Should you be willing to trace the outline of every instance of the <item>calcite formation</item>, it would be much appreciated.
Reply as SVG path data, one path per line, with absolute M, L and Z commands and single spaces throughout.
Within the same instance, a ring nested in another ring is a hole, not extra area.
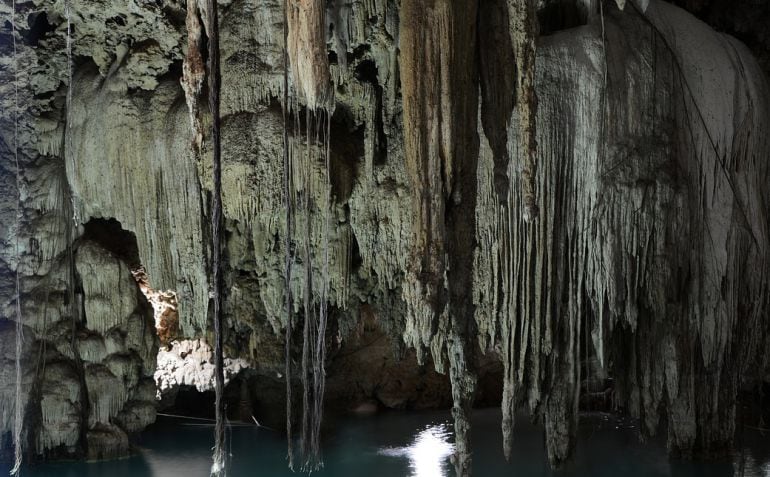
M 168 347 L 159 351 L 157 358 L 157 368 L 154 374 L 158 399 L 162 400 L 178 391 L 180 387 L 190 387 L 202 392 L 214 390 L 215 382 L 214 356 L 211 346 L 201 340 L 178 340 L 170 343 Z M 225 357 L 224 366 L 224 379 L 229 381 L 244 369 L 249 367 L 248 361 L 240 358 L 233 359 Z
M 462 20 L 476 15 L 478 4 L 475 0 L 452 0 L 429 2 L 407 0 L 402 3 L 400 15 L 401 67 L 405 161 L 411 188 L 413 220 L 411 231 L 412 249 L 402 288 L 407 310 L 404 336 L 407 344 L 416 348 L 420 358 L 424 347 L 430 348 L 438 369 L 443 370 L 447 361 L 453 396 L 457 455 L 455 465 L 458 475 L 470 474 L 470 416 L 476 385 L 473 352 L 468 345 L 473 335 L 473 305 L 467 293 L 472 286 L 475 231 L 478 143 L 477 127 L 478 107 L 478 81 L 475 67 L 476 39 L 476 23 Z
M 129 453 L 128 434 L 138 432 L 155 420 L 156 406 L 153 376 L 157 351 L 157 339 L 152 324 L 152 311 L 141 294 L 125 262 L 95 242 L 83 241 L 75 249 L 72 263 L 65 260 L 58 261 L 42 281 L 22 296 L 26 316 L 23 341 L 23 400 L 14 403 L 15 378 L 5 374 L 13 368 L 9 346 L 16 338 L 12 328 L 5 326 L 2 330 L 4 380 L 0 389 L 0 400 L 3 404 L 3 433 L 10 428 L 9 412 L 17 406 L 24 408 L 23 440 L 25 453 L 53 457 L 79 456 L 91 459 L 122 457 Z M 70 296 L 70 271 L 79 284 L 78 290 Z M 73 297 L 78 303 L 68 302 Z
M 287 245 L 321 252 L 328 239 L 328 349 L 350 340 L 370 313 L 398 352 L 411 346 L 450 377 L 461 435 L 482 358 L 502 361 L 506 439 L 515 436 L 512 411 L 524 406 L 545 425 L 549 459 L 556 465 L 569 457 L 574 447 L 581 382 L 592 379 L 590 361 L 615 380 L 614 403 L 640 419 L 644 435 L 656 433 L 665 420 L 670 450 L 683 455 L 721 453 L 733 443 L 738 392 L 770 376 L 769 261 L 770 256 L 768 43 L 755 22 L 766 10 L 741 1 L 727 13 L 706 1 L 690 2 L 701 17 L 745 38 L 752 49 L 663 0 L 627 2 L 621 11 L 614 2 L 537 2 L 541 35 L 516 37 L 522 19 L 508 0 L 328 1 L 323 22 L 291 30 L 315 38 L 309 57 L 328 60 L 329 91 L 302 86 L 305 98 L 329 105 L 329 184 L 324 161 L 286 171 L 283 164 L 284 4 L 265 0 L 219 2 L 222 73 L 222 193 L 224 220 L 225 353 L 272 382 L 284 379 L 283 331 L 286 325 L 286 219 L 283 180 L 287 175 L 330 220 L 295 223 L 300 239 Z M 130 273 L 142 264 L 155 289 L 176 293 L 180 339 L 212 340 L 209 318 L 209 195 L 213 189 L 208 109 L 199 107 L 194 137 L 181 78 L 199 80 L 182 61 L 205 32 L 187 26 L 188 2 L 70 1 L 74 73 L 68 85 L 63 2 L 32 0 L 16 7 L 21 189 L 14 184 L 12 95 L 14 70 L 6 21 L 0 43 L 0 212 L 0 401 L 2 434 L 7 435 L 15 405 L 25 408 L 24 452 L 44 456 L 104 457 L 128 451 L 126 435 L 139 430 L 154 417 L 156 339 L 151 311 Z M 324 256 L 314 254 L 309 273 L 300 259 L 291 262 L 291 306 L 300 318 L 306 286 L 324 282 Z M 23 390 L 21 403 L 13 400 L 14 272 L 21 274 Z M 326 153 L 302 125 L 288 139 L 294 154 L 322 158 Z M 526 160 L 534 143 L 534 214 L 527 222 Z M 327 365 L 330 376 L 350 359 L 331 351 Z M 21 227 L 15 226 L 15 200 L 22 197 Z M 290 362 L 299 367 L 301 349 L 290 349 Z M 12 15 L 10 3 L 0 3 L 0 17 Z M 534 91 L 536 110 L 520 98 Z M 390 392 L 380 401 L 403 407 Z M 133 253 L 113 245 L 127 238 Z
M 287 53 L 291 67 L 292 77 L 296 93 L 306 106 L 312 110 L 333 110 L 334 92 L 332 88 L 326 44 L 326 31 L 325 2 L 321 0 L 286 0 L 286 25 Z

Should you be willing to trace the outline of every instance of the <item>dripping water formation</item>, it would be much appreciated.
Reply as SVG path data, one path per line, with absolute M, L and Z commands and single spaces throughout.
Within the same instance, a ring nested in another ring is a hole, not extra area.
M 176 472 L 192 475 L 291 475 L 292 471 L 340 476 L 546 475 L 554 468 L 568 477 L 616 473 L 627 458 L 632 475 L 758 477 L 770 470 L 767 394 L 770 386 L 770 42 L 766 34 L 770 5 L 750 0 L 369 0 L 202 0 L 134 2 L 50 0 L 4 1 L 0 39 L 0 402 L 0 472 L 41 477 L 64 472 L 148 476 Z

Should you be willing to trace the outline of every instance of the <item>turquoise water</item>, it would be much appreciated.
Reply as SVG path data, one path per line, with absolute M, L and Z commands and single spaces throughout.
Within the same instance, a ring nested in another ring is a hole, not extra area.
M 668 460 L 662 441 L 639 444 L 633 422 L 598 414 L 582 417 L 577 456 L 567 467 L 557 472 L 550 471 L 546 465 L 542 430 L 521 417 L 517 425 L 515 452 L 510 463 L 506 463 L 501 452 L 500 410 L 477 411 L 474 417 L 474 475 L 481 477 L 510 476 L 611 477 L 717 477 L 741 475 L 737 462 L 697 463 Z M 370 417 L 336 418 L 330 427 L 333 431 L 324 436 L 325 469 L 312 475 L 342 477 L 440 477 L 453 475 L 448 457 L 452 450 L 451 420 L 448 413 L 388 413 Z M 66 463 L 38 465 L 25 468 L 22 475 L 29 477 L 192 477 L 208 475 L 212 434 L 210 425 L 162 417 L 158 423 L 147 430 L 137 442 L 141 452 L 134 457 L 118 461 L 95 463 Z M 253 427 L 241 426 L 230 429 L 229 475 L 235 477 L 277 477 L 299 475 L 289 471 L 285 464 L 285 443 L 278 433 Z M 745 477 L 770 477 L 770 436 L 753 431 L 745 433 L 744 472 Z

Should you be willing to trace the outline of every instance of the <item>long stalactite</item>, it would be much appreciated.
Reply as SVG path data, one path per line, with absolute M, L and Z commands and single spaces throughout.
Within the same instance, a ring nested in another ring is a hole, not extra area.
M 406 168 L 412 188 L 412 201 L 415 218 L 412 228 L 412 254 L 403 293 L 408 308 L 405 341 L 417 349 L 419 358 L 428 347 L 438 369 L 443 370 L 448 365 L 452 388 L 456 441 L 456 451 L 453 459 L 457 475 L 466 476 L 471 473 L 470 416 L 476 389 L 474 331 L 474 306 L 467 297 L 472 285 L 475 244 L 475 220 L 478 148 L 477 122 L 478 110 L 478 76 L 476 68 L 476 22 L 467 19 L 475 19 L 478 6 L 477 0 L 441 0 L 433 2 L 404 0 L 400 10 L 401 78 L 404 109 L 403 118 Z
M 222 256 L 223 252 L 222 159 L 220 99 L 221 89 L 218 1 L 214 0 L 187 0 L 186 24 L 187 28 L 187 51 L 183 67 L 182 87 L 185 93 L 193 135 L 192 148 L 196 155 L 204 154 L 204 123 L 201 105 L 204 101 L 203 86 L 208 83 L 208 105 L 211 129 L 210 134 L 212 166 L 212 189 L 210 209 L 211 259 L 210 266 L 210 280 L 214 337 L 215 441 L 212 458 L 211 475 L 219 477 L 226 474 L 226 450 L 224 386 L 224 320 L 223 313 L 224 301 Z M 203 33 L 204 26 L 208 42 L 207 65 L 204 65 L 203 48 L 204 42 Z
M 290 470 L 294 470 L 293 429 L 292 408 L 293 398 L 291 377 L 292 373 L 293 318 L 292 279 L 293 258 L 292 249 L 292 233 L 294 226 L 294 217 L 292 203 L 293 178 L 289 148 L 289 59 L 287 46 L 288 40 L 288 2 L 284 0 L 283 9 L 283 34 L 284 46 L 282 54 L 283 66 L 282 136 L 283 146 L 283 204 L 285 208 L 284 263 L 284 286 L 286 319 L 284 333 L 284 351 L 286 391 L 286 423 L 287 445 L 287 459 Z
M 508 7 L 511 37 L 517 69 L 516 105 L 518 112 L 519 147 L 522 166 L 521 178 L 525 220 L 533 220 L 538 214 L 536 191 L 537 157 L 536 123 L 537 109 L 537 96 L 535 88 L 536 44 L 538 23 L 535 0 L 507 0 Z

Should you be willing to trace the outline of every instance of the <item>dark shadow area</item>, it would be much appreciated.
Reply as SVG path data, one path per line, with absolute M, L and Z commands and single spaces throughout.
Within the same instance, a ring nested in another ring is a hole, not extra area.
M 84 225 L 84 233 L 81 240 L 89 240 L 97 243 L 126 262 L 131 270 L 135 270 L 141 266 L 135 233 L 123 229 L 121 223 L 114 218 L 104 219 L 93 218 Z
M 539 31 L 540 35 L 549 35 L 561 30 L 565 30 L 587 24 L 588 14 L 583 7 L 579 6 L 575 0 L 550 0 L 538 11 Z
M 34 47 L 39 46 L 39 41 L 55 30 L 57 26 L 49 24 L 46 12 L 42 11 L 40 12 L 34 12 L 29 15 L 27 19 L 29 29 L 24 34 L 24 39 L 26 43 Z
M 378 76 L 378 69 L 376 63 L 371 59 L 363 59 L 356 67 L 354 73 L 356 79 L 361 82 L 370 84 L 374 90 L 375 96 L 374 128 L 376 133 L 374 140 L 374 164 L 381 165 L 385 163 L 387 159 L 387 137 L 384 130 L 384 122 L 383 99 L 384 90 L 379 81 Z

